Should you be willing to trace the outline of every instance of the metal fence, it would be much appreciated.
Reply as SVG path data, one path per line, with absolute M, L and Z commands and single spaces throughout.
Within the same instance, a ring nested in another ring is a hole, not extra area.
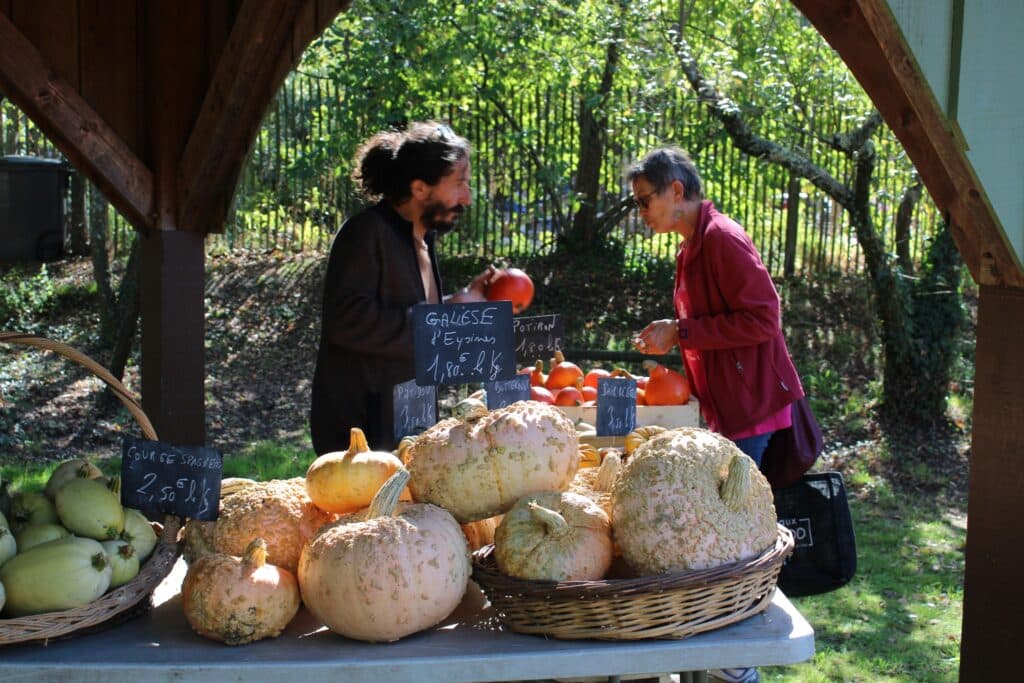
M 743 155 L 688 92 L 681 91 L 632 107 L 634 93 L 617 93 L 625 104 L 609 115 L 609 140 L 602 165 L 600 206 L 608 208 L 630 194 L 623 175 L 628 164 L 656 145 L 675 144 L 690 150 L 706 182 L 705 194 L 748 230 L 772 274 L 782 274 L 788 222 L 797 229 L 796 273 L 804 275 L 829 271 L 857 271 L 864 265 L 856 237 L 842 208 L 808 182 L 797 180 L 795 197 L 789 197 L 792 180 L 786 171 Z M 343 220 L 362 205 L 349 180 L 351 158 L 358 143 L 388 124 L 388 113 L 356 119 L 347 116 L 345 104 L 350 95 L 339 91 L 332 81 L 296 72 L 287 79 L 268 111 L 244 167 L 224 231 L 208 238 L 208 250 L 325 250 Z M 474 203 L 459 230 L 441 242 L 447 254 L 521 258 L 549 252 L 567 220 L 578 140 L 578 95 L 572 92 L 534 90 L 499 105 L 482 99 L 429 112 L 446 121 L 473 144 Z M 879 161 L 874 180 L 875 218 L 891 251 L 895 252 L 893 224 L 901 195 L 913 169 L 889 130 L 883 127 L 875 136 Z M 836 108 L 820 113 L 811 131 L 798 133 L 783 128 L 765 117 L 756 122 L 759 135 L 799 147 L 841 181 L 851 177 L 849 162 L 821 142 L 829 135 L 848 130 L 855 113 Z M 50 157 L 59 154 L 9 101 L 0 106 L 0 152 Z M 673 257 L 677 244 L 668 236 L 651 236 L 633 211 L 616 227 L 616 235 L 624 241 L 628 260 Z M 910 254 L 918 260 L 941 217 L 927 195 L 916 208 L 912 222 Z M 110 211 L 113 248 L 121 248 L 131 227 Z M 98 192 L 89 187 L 90 203 L 102 202 Z

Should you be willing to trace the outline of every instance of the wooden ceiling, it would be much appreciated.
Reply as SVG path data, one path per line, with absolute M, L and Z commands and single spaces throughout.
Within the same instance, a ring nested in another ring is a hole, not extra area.
M 0 0 L 0 90 L 35 121 L 72 163 L 100 188 L 115 207 L 140 230 L 177 229 L 204 233 L 220 230 L 246 153 L 274 93 L 309 44 L 349 2 L 341 0 Z

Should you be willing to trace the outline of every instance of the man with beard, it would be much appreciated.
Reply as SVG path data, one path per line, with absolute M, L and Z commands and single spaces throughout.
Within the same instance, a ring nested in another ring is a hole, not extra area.
M 418 303 L 484 301 L 484 289 L 497 272 L 491 266 L 455 295 L 441 298 L 442 285 L 435 250 L 436 237 L 453 229 L 461 213 L 471 203 L 469 143 L 445 125 L 434 122 L 416 122 L 403 131 L 384 131 L 373 136 L 358 149 L 352 178 L 366 198 L 378 202 L 347 219 L 333 240 L 325 278 L 321 334 L 313 383 L 310 422 L 312 441 L 316 455 L 348 448 L 351 427 L 362 428 L 373 450 L 391 450 L 394 446 L 392 393 L 394 386 L 415 377 L 411 308 Z

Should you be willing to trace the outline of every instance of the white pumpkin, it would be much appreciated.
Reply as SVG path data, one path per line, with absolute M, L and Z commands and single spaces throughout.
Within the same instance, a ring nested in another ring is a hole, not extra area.
M 467 587 L 471 570 L 467 542 L 456 520 L 445 510 L 430 504 L 401 504 L 398 499 L 409 478 L 408 472 L 402 468 L 379 491 L 366 511 L 347 515 L 322 528 L 303 549 L 298 568 L 298 576 L 303 602 L 314 615 L 331 630 L 345 637 L 372 642 L 393 641 L 433 626 L 447 617 L 460 603 Z
M 613 560 L 611 526 L 607 515 L 596 502 L 584 496 L 569 492 L 544 492 L 523 497 L 505 514 L 495 533 L 495 559 L 499 569 L 506 575 L 528 580 L 559 581 L 599 580 L 604 577 Z
M 663 432 L 638 447 L 622 467 L 614 485 L 611 504 L 614 536 L 626 562 L 641 576 L 680 570 L 709 568 L 758 555 L 773 544 L 777 536 L 777 520 L 770 486 L 753 461 L 739 450 L 730 439 L 704 429 L 682 428 Z
M 465 418 L 449 418 L 438 423 L 418 436 L 407 452 L 411 491 L 414 500 L 444 507 L 461 523 L 476 521 L 504 513 L 522 496 L 543 491 L 565 491 L 577 471 L 580 457 L 575 426 L 561 411 L 552 406 L 533 401 L 521 401 L 490 412 L 469 411 Z

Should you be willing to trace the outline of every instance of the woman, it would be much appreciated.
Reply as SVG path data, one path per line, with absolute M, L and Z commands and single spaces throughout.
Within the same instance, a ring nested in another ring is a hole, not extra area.
M 636 203 L 646 224 L 656 233 L 676 232 L 682 239 L 678 253 L 674 293 L 676 318 L 651 322 L 634 340 L 638 349 L 646 353 L 666 353 L 678 344 L 686 371 L 708 427 L 731 439 L 758 464 L 773 431 L 791 426 L 791 404 L 805 394 L 788 351 L 781 328 L 780 301 L 769 274 L 751 240 L 737 223 L 717 211 L 712 202 L 703 199 L 702 183 L 694 162 L 679 148 L 662 148 L 652 151 L 628 171 Z
M 708 427 L 734 441 L 740 449 L 759 464 L 772 433 L 792 425 L 791 404 L 805 395 L 784 340 L 781 325 L 779 298 L 770 276 L 751 240 L 737 223 L 717 211 L 712 202 L 703 199 L 702 182 L 693 161 L 683 150 L 671 147 L 653 150 L 627 172 L 636 203 L 646 224 L 655 233 L 676 233 L 682 238 L 677 258 L 674 298 L 675 318 L 651 322 L 636 336 L 635 345 L 643 353 L 664 354 L 679 345 L 684 365 Z M 752 683 L 760 680 L 756 669 L 731 669 L 710 672 L 712 679 L 737 683 Z

